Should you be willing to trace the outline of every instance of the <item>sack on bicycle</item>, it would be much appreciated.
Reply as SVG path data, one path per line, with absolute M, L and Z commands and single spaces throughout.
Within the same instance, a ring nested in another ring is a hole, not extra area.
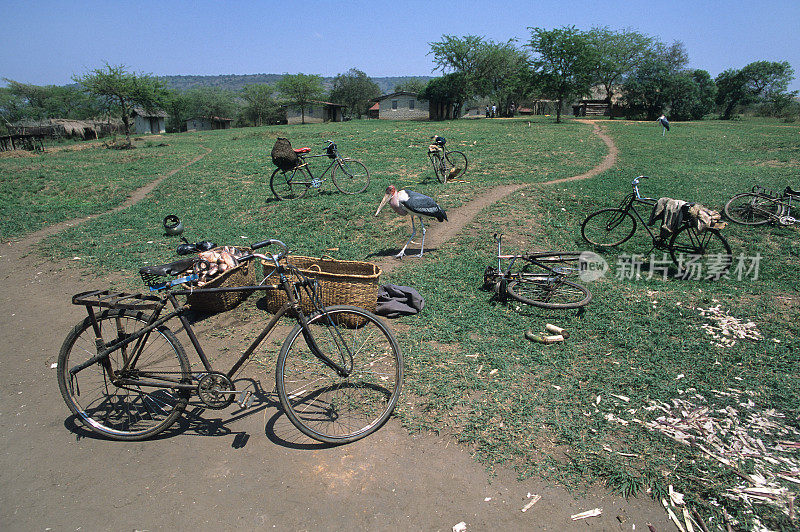
M 276 140 L 271 152 L 272 161 L 277 167 L 284 171 L 288 171 L 296 167 L 299 162 L 299 158 L 293 149 L 288 139 L 279 136 Z

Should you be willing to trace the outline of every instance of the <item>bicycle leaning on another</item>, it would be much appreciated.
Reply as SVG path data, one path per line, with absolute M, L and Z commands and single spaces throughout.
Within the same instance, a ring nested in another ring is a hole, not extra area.
M 70 411 L 91 431 L 115 440 L 142 440 L 156 435 L 173 425 L 195 395 L 201 408 L 224 409 L 236 399 L 242 409 L 251 406 L 255 396 L 248 389 L 236 390 L 235 375 L 284 315 L 293 318 L 297 325 L 289 332 L 279 352 L 275 373 L 278 397 L 286 415 L 299 430 L 313 439 L 330 444 L 349 443 L 371 434 L 385 423 L 397 404 L 403 381 L 403 354 L 393 334 L 380 318 L 361 308 L 343 305 L 323 307 L 316 293 L 316 282 L 305 277 L 298 269 L 280 262 L 289 249 L 279 240 L 268 240 L 251 245 L 252 250 L 274 245 L 281 251 L 273 255 L 253 253 L 238 258 L 240 262 L 258 259 L 275 267 L 268 277 L 276 276 L 286 299 L 261 332 L 226 372 L 215 370 L 187 318 L 191 305 L 181 304 L 176 296 L 195 294 L 275 289 L 268 285 L 183 289 L 182 284 L 194 282 L 208 265 L 191 256 L 169 264 L 141 268 L 140 275 L 154 294 L 130 294 L 105 290 L 85 291 L 72 297 L 73 304 L 84 306 L 89 315 L 72 329 L 62 345 L 56 366 L 60 391 Z M 182 344 L 167 324 L 178 319 L 202 364 L 202 369 L 192 369 Z M 303 313 L 299 300 L 310 296 L 316 310 L 307 316 Z
M 724 207 L 724 212 L 727 218 L 736 223 L 747 225 L 760 225 L 768 223 L 774 223 L 784 226 L 792 225 L 800 221 L 793 215 L 797 208 L 792 202 L 800 202 L 800 192 L 787 186 L 781 194 L 755 184 L 751 192 L 738 194 L 731 198 Z

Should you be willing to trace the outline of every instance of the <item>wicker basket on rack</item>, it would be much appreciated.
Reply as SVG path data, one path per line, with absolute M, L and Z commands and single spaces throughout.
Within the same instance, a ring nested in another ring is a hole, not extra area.
M 341 260 L 325 257 L 320 258 L 291 255 L 280 261 L 286 265 L 298 268 L 306 277 L 317 281 L 316 293 L 324 306 L 337 305 L 352 305 L 374 312 L 376 308 L 378 284 L 381 271 L 377 265 L 368 262 Z M 265 291 L 266 307 L 270 312 L 274 312 L 287 301 L 286 293 L 277 284 L 275 277 L 270 275 L 274 270 L 273 264 L 262 261 L 265 277 L 274 283 L 271 289 Z M 303 312 L 307 314 L 315 310 L 314 303 L 305 294 L 300 303 Z
M 250 295 L 253 291 L 237 291 L 233 292 L 221 292 L 211 293 L 195 292 L 187 296 L 186 302 L 194 310 L 202 312 L 216 313 L 231 310 Z M 252 286 L 256 284 L 256 264 L 252 261 L 247 261 L 217 276 L 201 288 L 214 288 Z M 250 254 L 252 249 L 245 247 L 238 247 L 237 250 Z M 216 252 L 222 248 L 215 248 Z

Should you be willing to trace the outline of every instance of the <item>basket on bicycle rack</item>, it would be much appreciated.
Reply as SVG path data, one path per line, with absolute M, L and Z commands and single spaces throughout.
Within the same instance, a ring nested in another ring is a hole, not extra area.
M 376 265 L 368 262 L 341 260 L 325 257 L 320 258 L 292 255 L 281 260 L 284 265 L 297 268 L 303 275 L 316 283 L 314 288 L 321 304 L 325 306 L 338 305 L 350 305 L 360 307 L 371 312 L 375 312 L 377 301 L 378 281 L 382 270 Z M 275 280 L 270 289 L 265 291 L 265 300 L 268 311 L 274 312 L 288 300 L 286 294 Z M 317 309 L 313 300 L 308 296 L 301 298 L 301 308 L 306 315 Z M 265 277 L 273 279 L 274 264 L 262 262 Z M 346 324 L 350 326 L 358 326 L 358 324 Z
M 214 292 L 205 292 L 198 290 L 187 296 L 186 302 L 194 310 L 212 313 L 227 311 L 235 307 L 250 295 L 254 291 Z M 252 286 L 256 284 L 255 264 L 248 260 L 218 275 L 206 283 L 202 288 L 224 288 L 244 286 Z M 253 251 L 248 247 L 237 247 L 236 249 L 244 254 L 248 254 Z M 223 248 L 216 248 L 212 251 L 218 251 Z

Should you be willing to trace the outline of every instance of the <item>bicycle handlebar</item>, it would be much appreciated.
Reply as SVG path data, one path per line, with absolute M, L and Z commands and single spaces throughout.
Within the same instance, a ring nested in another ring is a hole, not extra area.
M 276 263 L 287 255 L 289 251 L 288 246 L 279 240 L 273 239 L 263 241 L 251 244 L 251 248 L 254 250 L 258 249 L 272 245 L 275 245 L 281 248 L 281 252 L 276 255 L 271 255 L 272 260 Z
M 641 175 L 637 177 L 631 182 L 636 199 L 644 199 L 641 195 L 638 189 L 638 185 L 640 180 L 643 179 L 649 179 L 649 176 Z

